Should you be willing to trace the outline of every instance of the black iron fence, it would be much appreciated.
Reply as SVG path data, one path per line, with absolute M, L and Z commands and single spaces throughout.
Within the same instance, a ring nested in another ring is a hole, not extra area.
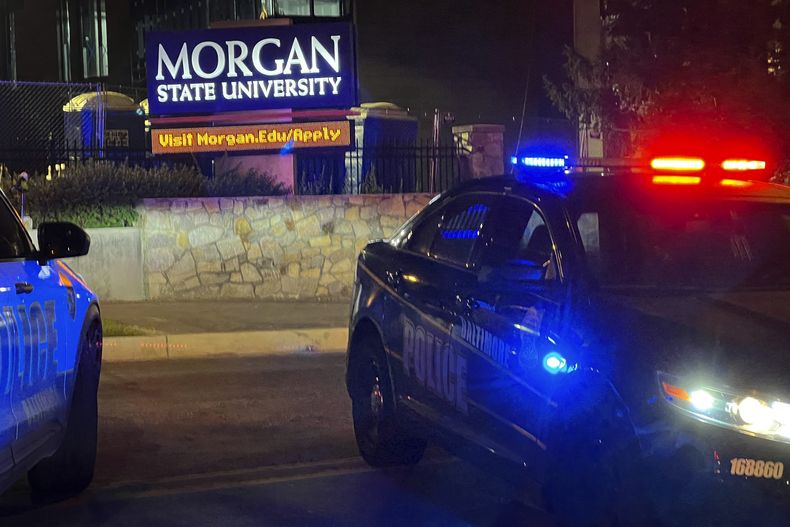
M 456 145 L 434 145 L 429 143 L 419 144 L 413 143 L 360 147 L 345 151 L 301 151 L 296 154 L 296 192 L 302 194 L 348 194 L 429 192 L 436 193 L 444 191 L 461 181 L 463 177 L 463 161 Z
M 55 173 L 67 167 L 70 163 L 81 162 L 89 160 L 104 160 L 126 165 L 153 168 L 165 165 L 184 164 L 200 166 L 199 160 L 190 155 L 154 156 L 149 150 L 124 148 L 107 148 L 101 149 L 80 147 L 76 144 L 57 144 L 53 143 L 47 147 L 41 148 L 27 146 L 15 147 L 0 144 L 0 168 L 10 173 L 17 173 L 25 171 L 32 175 L 39 174 Z
M 353 148 L 349 150 L 328 149 L 295 151 L 294 192 L 305 195 L 334 194 L 381 194 L 423 192 L 439 193 L 463 180 L 463 159 L 455 145 L 434 145 L 426 143 Z M 83 147 L 76 143 L 51 142 L 47 147 L 12 147 L 0 144 L 0 171 L 11 173 L 26 171 L 31 174 L 55 174 L 72 163 L 90 160 L 104 160 L 127 165 L 151 168 L 177 164 L 194 166 L 209 178 L 214 176 L 213 154 L 153 155 L 150 151 L 123 147 L 98 149 Z

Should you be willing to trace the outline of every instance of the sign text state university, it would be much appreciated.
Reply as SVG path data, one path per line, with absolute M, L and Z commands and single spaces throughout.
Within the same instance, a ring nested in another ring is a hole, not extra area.
M 163 33 L 153 32 L 147 35 L 146 45 L 149 103 L 152 115 L 202 114 L 269 109 L 341 108 L 356 105 L 356 67 L 354 63 L 353 33 L 350 24 L 334 23 L 279 27 L 258 27 Z

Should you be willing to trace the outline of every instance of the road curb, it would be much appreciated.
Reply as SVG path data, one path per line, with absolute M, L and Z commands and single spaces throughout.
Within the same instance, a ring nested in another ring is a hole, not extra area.
M 311 353 L 344 350 L 347 344 L 348 332 L 347 328 L 313 328 L 307 329 L 213 333 L 178 334 L 158 336 L 124 337 L 109 337 L 104 339 L 103 362 L 119 362 L 184 359 L 229 356 L 289 355 L 300 353 Z

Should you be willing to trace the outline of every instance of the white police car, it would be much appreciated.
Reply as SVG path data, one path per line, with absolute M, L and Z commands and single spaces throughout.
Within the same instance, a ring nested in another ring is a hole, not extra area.
M 97 299 L 79 276 L 57 259 L 84 255 L 89 251 L 90 239 L 82 229 L 70 223 L 45 223 L 38 227 L 38 251 L 5 195 L 0 192 L 0 493 L 27 472 L 32 491 L 42 494 L 71 494 L 82 490 L 92 481 L 97 443 L 97 395 L 102 353 L 102 326 Z

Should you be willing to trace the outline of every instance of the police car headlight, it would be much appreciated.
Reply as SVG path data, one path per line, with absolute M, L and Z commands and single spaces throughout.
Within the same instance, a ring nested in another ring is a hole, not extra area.
M 661 393 L 667 402 L 678 409 L 702 421 L 733 429 L 745 434 L 761 437 L 790 444 L 790 403 L 755 393 L 737 393 L 729 389 L 722 389 L 704 385 L 689 379 L 679 378 L 659 371 L 658 377 Z

